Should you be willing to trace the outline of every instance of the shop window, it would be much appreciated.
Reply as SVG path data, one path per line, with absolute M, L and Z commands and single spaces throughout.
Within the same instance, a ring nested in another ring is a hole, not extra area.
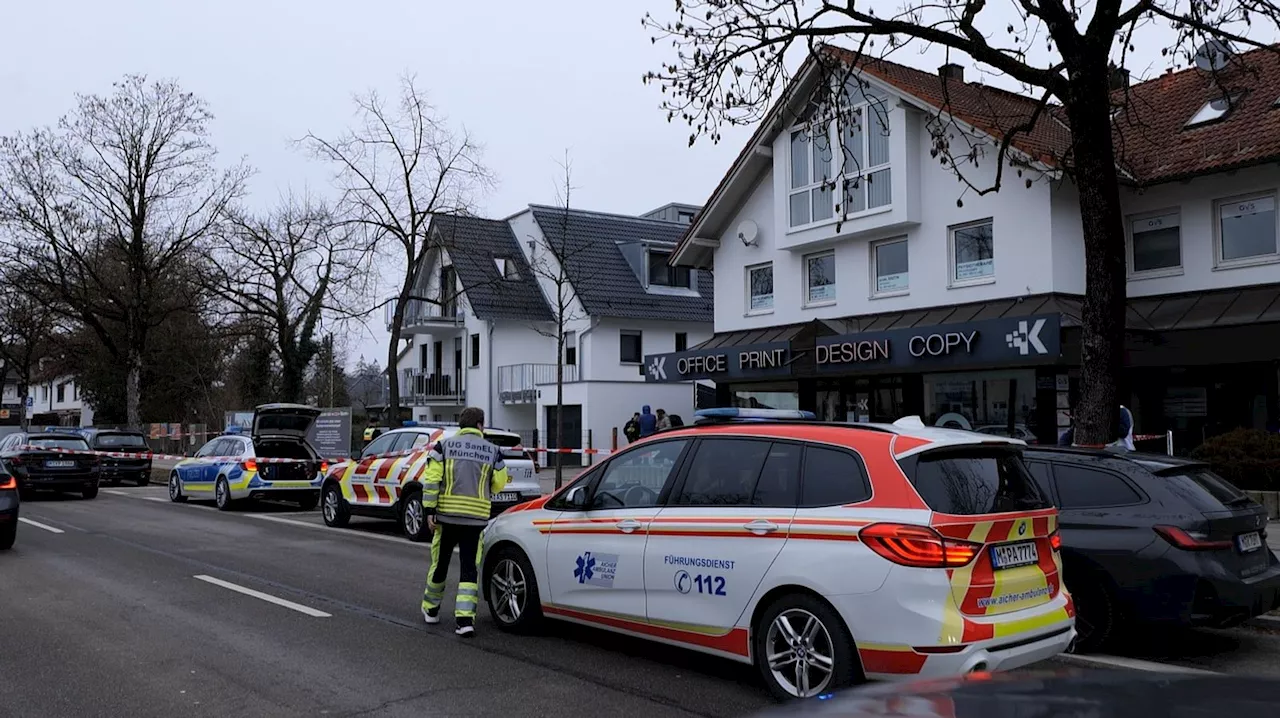
M 783 382 L 779 383 L 740 385 L 732 387 L 732 402 L 734 407 L 747 408 L 785 409 L 795 410 L 799 408 L 799 399 L 798 384 L 794 382 Z
M 1140 215 L 1129 219 L 1129 262 L 1130 272 L 1135 275 L 1167 274 L 1172 270 L 1181 270 L 1180 237 L 1180 214 L 1176 211 L 1170 211 Z
M 1033 370 L 1016 370 L 963 373 L 929 374 L 924 376 L 924 422 L 935 426 L 973 431 L 996 428 L 1002 432 L 1007 429 L 1011 414 L 1017 435 L 1036 434 L 1036 406 L 1035 375 Z
M 950 228 L 950 251 L 951 269 L 950 286 L 961 286 L 984 283 L 994 281 L 994 241 L 992 220 L 988 219 L 977 222 Z
M 773 268 L 771 262 L 746 268 L 747 278 L 748 306 L 748 313 L 766 313 L 772 311 L 774 307 L 773 284 Z
M 872 287 L 874 296 L 890 296 L 905 293 L 909 290 L 908 246 L 906 237 L 871 244 Z
M 1274 192 L 1269 194 L 1221 200 L 1216 206 L 1218 228 L 1217 247 L 1217 262 L 1219 266 L 1237 264 L 1248 264 L 1260 261 L 1273 261 L 1278 258 L 1277 246 L 1276 201 Z
M 642 333 L 639 331 L 632 331 L 624 330 L 620 332 L 620 362 L 624 364 L 639 364 L 643 361 L 642 338 Z
M 828 251 L 805 257 L 805 264 L 806 306 L 819 306 L 834 303 L 836 298 L 835 256 L 833 251 Z

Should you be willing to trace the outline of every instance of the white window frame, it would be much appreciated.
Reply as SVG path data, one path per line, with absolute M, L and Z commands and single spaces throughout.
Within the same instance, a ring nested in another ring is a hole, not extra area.
M 643 333 L 641 330 L 628 330 L 624 329 L 619 331 L 619 349 L 620 353 L 618 362 L 622 365 L 633 366 L 642 365 L 644 360 Z M 621 336 L 636 336 L 639 340 L 639 359 L 636 361 L 630 361 L 624 360 L 621 354 Z
M 836 304 L 839 296 L 838 289 L 838 274 L 836 270 L 835 253 L 834 249 L 831 249 L 804 255 L 802 259 L 802 285 L 803 289 L 802 306 L 806 308 L 813 308 L 829 306 Z M 825 299 L 811 300 L 810 287 L 810 277 L 809 264 L 811 260 L 830 257 L 833 271 L 832 282 L 829 286 L 834 296 Z
M 896 289 L 883 291 L 879 291 L 879 279 L 877 257 L 877 252 L 880 247 L 897 243 L 907 244 L 908 236 L 900 236 L 871 242 L 869 246 L 869 268 L 870 272 L 869 283 L 869 298 L 876 299 L 904 296 L 910 294 L 910 256 L 908 243 L 908 283 L 906 289 Z
M 892 146 L 888 148 L 886 162 L 874 165 L 867 164 L 870 160 L 872 128 L 871 112 L 882 112 L 886 126 L 889 130 L 887 137 L 892 138 L 892 117 L 888 99 L 877 102 L 867 101 L 852 106 L 841 112 L 841 117 L 852 117 L 857 113 L 861 126 L 861 144 L 862 166 L 845 169 L 844 135 L 843 128 L 837 133 L 840 161 L 839 197 L 844 219 L 852 219 L 868 215 L 889 211 L 893 208 L 892 177 Z M 890 178 L 890 201 L 886 204 L 871 208 L 868 202 L 869 194 L 867 177 L 888 169 Z M 852 181 L 858 181 L 858 191 L 863 194 L 864 208 L 855 212 L 848 211 L 848 205 L 844 201 L 847 185 Z
M 776 280 L 775 283 L 774 292 L 769 295 L 769 304 L 768 308 L 752 309 L 752 284 L 751 279 L 753 271 L 768 268 L 775 281 L 777 276 L 773 274 L 773 262 L 764 262 L 745 267 L 745 316 L 755 316 L 773 313 L 776 305 Z
M 1180 207 L 1173 207 L 1128 215 L 1125 219 L 1126 253 L 1126 261 L 1127 275 L 1129 279 L 1137 280 L 1181 275 L 1184 271 L 1184 264 Z M 1178 245 L 1179 255 L 1179 263 L 1173 267 L 1136 271 L 1134 237 L 1133 226 L 1136 222 L 1162 219 L 1170 216 L 1177 217 L 1179 233 Z
M 1214 270 L 1264 265 L 1280 262 L 1280 198 L 1275 189 L 1223 198 L 1214 201 L 1212 214 L 1214 265 Z M 1276 243 L 1276 251 L 1271 254 L 1239 259 L 1228 260 L 1223 258 L 1223 245 L 1221 208 L 1225 205 L 1241 203 L 1259 199 L 1271 199 L 1273 203 L 1273 213 L 1277 220 Z
M 791 127 L 785 136 L 786 140 L 787 173 L 785 177 L 786 188 L 786 198 L 785 211 L 788 230 L 795 231 L 834 222 L 838 219 L 835 210 L 840 162 L 835 150 L 833 129 L 835 122 L 827 121 L 822 123 L 803 123 Z M 793 161 L 791 146 L 795 134 L 804 132 L 809 136 L 806 142 L 807 151 L 809 184 L 799 187 L 792 187 Z M 822 180 L 814 180 L 814 158 L 815 154 L 813 138 L 819 126 L 825 124 L 828 145 L 828 151 L 830 155 L 830 176 Z M 813 220 L 813 193 L 822 189 L 825 185 L 831 197 L 831 216 L 818 220 Z M 792 197 L 803 193 L 806 197 L 809 216 L 808 222 L 792 224 L 790 211 Z
M 995 260 L 996 248 L 994 226 L 994 220 L 991 216 L 980 220 L 948 226 L 948 288 L 960 288 L 991 284 L 996 281 L 996 269 Z M 955 235 L 957 231 L 979 226 L 990 224 L 992 228 L 992 273 L 986 276 L 962 280 L 957 279 L 956 274 L 957 268 Z

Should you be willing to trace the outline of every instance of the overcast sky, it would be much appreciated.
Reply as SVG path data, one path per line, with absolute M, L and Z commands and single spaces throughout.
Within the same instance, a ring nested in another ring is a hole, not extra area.
M 667 123 L 657 88 L 643 86 L 639 77 L 670 57 L 667 45 L 653 45 L 639 20 L 647 9 L 664 18 L 672 16 L 673 0 L 489 0 L 485 2 L 424 2 L 420 0 L 222 0 L 216 4 L 167 0 L 58 0 L 6 4 L 0 45 L 0 135 L 53 122 L 73 105 L 75 92 L 109 94 L 112 82 L 130 71 L 174 79 L 209 102 L 216 116 L 213 140 L 228 161 L 243 155 L 257 170 L 247 203 L 266 208 L 289 186 L 328 192 L 331 169 L 306 157 L 291 142 L 309 131 L 332 138 L 352 120 L 351 94 L 375 87 L 391 95 L 401 73 L 416 73 L 432 102 L 456 125 L 464 125 L 486 145 L 486 160 L 500 182 L 478 209 L 487 216 L 504 217 L 531 203 L 555 203 L 560 160 L 567 149 L 573 162 L 574 206 L 635 215 L 672 201 L 702 203 L 748 137 L 748 129 L 726 129 L 721 145 L 702 142 L 689 149 L 687 126 Z M 349 343 L 352 363 L 362 353 L 385 364 L 385 336 L 379 315 Z M 892 59 L 931 70 L 942 61 L 939 53 L 901 52 Z M 1147 44 L 1130 65 L 1140 77 L 1160 62 L 1158 48 Z

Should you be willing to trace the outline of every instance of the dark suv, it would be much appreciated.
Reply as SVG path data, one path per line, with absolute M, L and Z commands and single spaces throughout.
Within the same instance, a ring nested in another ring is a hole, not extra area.
M 1026 464 L 1040 487 L 1058 505 L 1065 581 L 1077 604 L 1077 649 L 1085 651 L 1101 649 L 1125 622 L 1133 621 L 1227 628 L 1280 606 L 1280 562 L 1266 546 L 1267 518 L 1264 509 L 1202 463 L 1163 455 L 1088 449 L 1028 448 L 1025 453 Z
M 152 466 L 149 447 L 143 434 L 140 431 L 90 428 L 79 431 L 84 435 L 92 450 L 104 452 L 100 457 L 102 479 L 113 485 L 119 485 L 122 479 L 135 482 L 139 486 L 147 486 L 150 481 Z M 126 456 L 114 456 L 110 454 L 126 454 Z

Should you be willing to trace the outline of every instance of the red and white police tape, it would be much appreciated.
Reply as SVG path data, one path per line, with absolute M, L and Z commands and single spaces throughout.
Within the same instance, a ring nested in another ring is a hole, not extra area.
M 16 446 L 14 451 L 46 452 L 73 455 L 87 455 L 110 458 L 168 460 L 182 461 L 186 460 L 207 463 L 249 462 L 273 464 L 298 463 L 313 463 L 317 461 L 329 464 L 351 461 L 368 462 L 417 454 L 427 451 L 429 447 L 420 447 L 404 451 L 386 453 L 359 458 L 342 458 L 308 459 L 265 457 L 219 456 L 194 457 L 182 455 L 147 452 L 122 452 L 72 449 L 31 445 Z M 526 448 L 517 445 L 509 450 L 522 452 L 601 455 L 613 453 L 609 450 L 598 449 L 544 448 Z

